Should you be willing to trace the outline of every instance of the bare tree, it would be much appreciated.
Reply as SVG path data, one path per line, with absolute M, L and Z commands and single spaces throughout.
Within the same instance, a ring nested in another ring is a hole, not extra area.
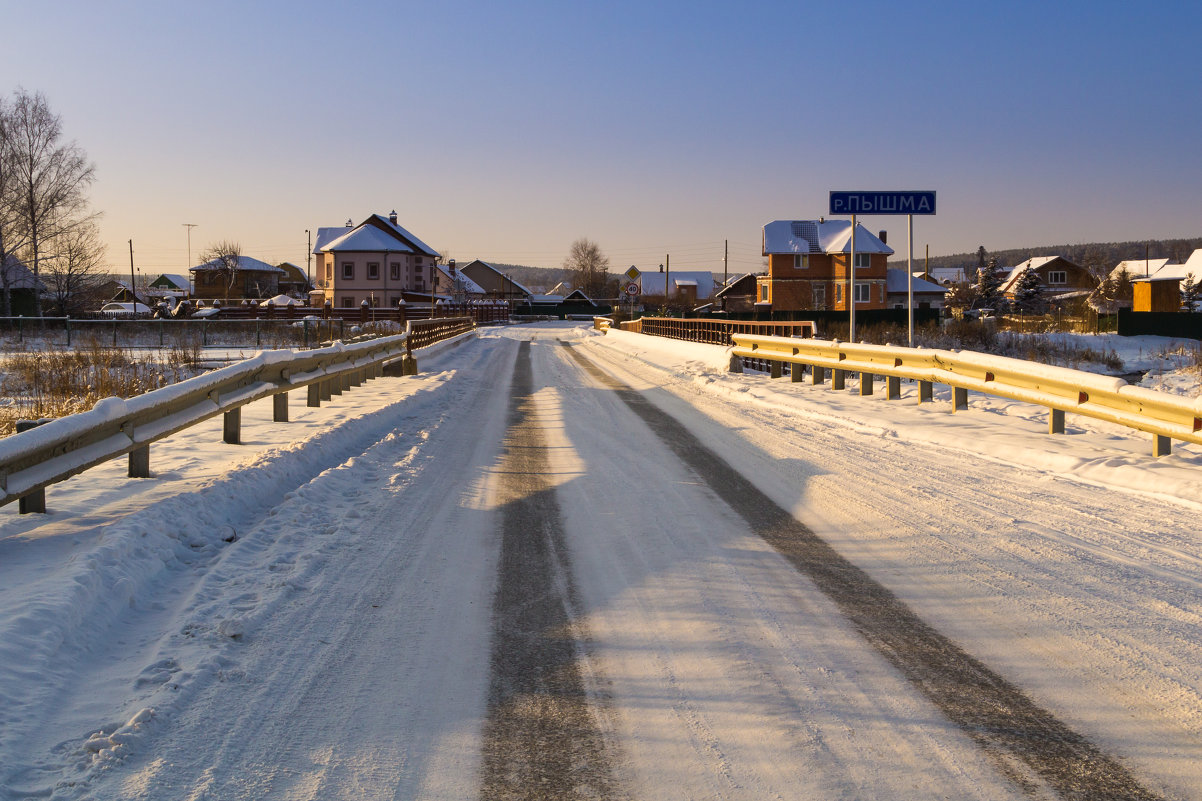
M 17 255 L 25 243 L 18 226 L 18 207 L 14 166 L 14 154 L 12 138 L 12 114 L 10 105 L 0 97 L 0 315 L 7 317 L 12 315 L 12 291 L 18 277 L 23 272 L 17 263 Z
M 240 269 L 241 251 L 240 244 L 232 241 L 221 241 L 211 246 L 201 254 L 202 267 L 215 273 L 219 280 L 224 292 L 224 298 L 228 305 L 230 292 L 235 284 Z
M 604 290 L 608 279 L 609 259 L 601 251 L 597 244 L 586 238 L 581 238 L 573 242 L 563 265 L 565 269 L 571 270 L 575 287 L 591 297 L 599 297 Z
M 105 250 L 94 223 L 89 222 L 72 227 L 55 238 L 55 255 L 44 258 L 46 285 L 51 295 L 56 314 L 64 316 L 92 308 L 98 299 L 95 293 L 105 279 L 102 270 Z
M 94 168 L 82 150 L 73 142 L 63 144 L 61 118 L 52 112 L 42 93 L 31 94 L 19 88 L 9 109 L 7 138 L 10 150 L 16 220 L 25 237 L 25 249 L 36 281 L 40 278 L 40 264 L 46 244 L 73 226 L 86 222 L 86 190 L 94 179 Z M 35 293 L 35 314 L 42 315 L 40 293 Z

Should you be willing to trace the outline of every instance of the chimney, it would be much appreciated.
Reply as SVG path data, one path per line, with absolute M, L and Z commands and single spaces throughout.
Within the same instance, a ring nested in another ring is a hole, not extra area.
M 394 209 L 389 216 L 389 220 L 392 224 L 396 225 L 398 220 L 397 213 Z
M 887 230 L 880 230 L 878 234 L 878 238 L 879 238 L 881 242 L 887 244 Z
M 347 228 L 354 228 L 352 219 L 348 218 L 346 225 Z

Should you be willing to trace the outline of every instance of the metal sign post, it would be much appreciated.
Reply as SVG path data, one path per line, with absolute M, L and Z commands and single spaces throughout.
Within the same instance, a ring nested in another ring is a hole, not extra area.
M 925 191 L 830 191 L 829 196 L 829 212 L 832 216 L 850 215 L 852 228 L 851 234 L 849 276 L 848 282 L 849 340 L 854 342 L 855 326 L 855 240 L 858 214 L 907 215 L 907 243 L 908 247 L 907 270 L 907 302 L 909 321 L 909 346 L 913 346 L 914 316 L 913 312 L 912 219 L 914 215 L 934 215 L 936 211 L 936 192 Z

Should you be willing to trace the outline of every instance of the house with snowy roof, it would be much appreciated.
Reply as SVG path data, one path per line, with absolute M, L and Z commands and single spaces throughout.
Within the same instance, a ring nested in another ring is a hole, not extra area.
M 912 277 L 912 283 L 908 280 L 906 269 L 887 269 L 886 287 L 888 308 L 903 309 L 908 307 L 909 296 L 912 288 L 915 309 L 942 309 L 944 299 L 949 287 L 925 280 L 922 272 L 915 272 Z
M 20 259 L 10 254 L 0 264 L 0 295 L 4 295 L 0 305 L 7 306 L 7 309 L 0 308 L 0 312 L 16 315 L 30 315 L 34 313 L 37 293 L 45 293 L 47 288 Z
M 849 268 L 853 231 L 850 220 L 777 220 L 763 226 L 763 255 L 770 260 L 767 275 L 757 277 L 757 307 L 769 306 L 773 311 L 848 309 L 847 286 L 850 268 L 854 273 L 854 302 L 857 309 L 877 309 L 887 307 L 887 259 L 895 252 L 885 243 L 884 232 L 878 237 L 858 223 L 854 231 L 855 265 Z
M 665 297 L 665 302 L 692 305 L 699 301 L 713 298 L 715 287 L 714 274 L 709 271 L 666 269 L 661 265 L 659 272 L 643 272 L 638 279 L 641 295 L 645 297 Z
M 1097 285 L 1098 281 L 1088 270 L 1060 256 L 1042 256 L 1029 258 L 1013 268 L 1002 282 L 999 291 L 1013 301 L 1020 280 L 1026 271 L 1032 271 L 1039 277 L 1043 290 L 1045 300 L 1055 305 L 1060 305 L 1071 300 L 1084 300 Z
M 284 272 L 276 266 L 245 255 L 238 255 L 237 266 L 232 275 L 227 271 L 220 259 L 214 259 L 191 268 L 190 272 L 193 276 L 193 296 L 203 299 L 260 299 L 272 297 L 279 292 L 279 281 Z
M 515 281 L 509 276 L 492 264 L 476 259 L 459 268 L 461 272 L 482 288 L 488 298 L 496 298 L 520 302 L 525 300 L 534 294 L 532 290 Z
M 345 227 L 323 227 L 318 229 L 313 254 L 315 258 L 314 285 L 333 306 L 348 308 L 358 307 L 365 300 L 372 306 L 396 306 L 406 292 L 432 294 L 431 275 L 438 256 L 436 251 L 397 223 L 397 215 L 394 210 L 388 217 L 374 214 L 356 226 L 349 219 Z

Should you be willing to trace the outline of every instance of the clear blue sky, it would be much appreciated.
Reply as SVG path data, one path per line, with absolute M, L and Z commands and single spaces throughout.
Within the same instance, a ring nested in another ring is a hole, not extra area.
M 673 267 L 721 270 L 723 239 L 731 240 L 731 272 L 759 269 L 761 228 L 768 220 L 824 216 L 831 189 L 934 189 L 940 214 L 915 221 L 915 256 L 1014 247 L 1202 235 L 1202 4 L 1194 2 L 840 2 L 564 2 L 560 0 L 381 2 L 35 2 L 0 0 L 0 90 L 41 91 L 97 167 L 92 195 L 114 270 L 128 270 L 128 239 L 143 273 L 178 272 L 188 267 L 186 222 L 193 256 L 215 240 L 238 240 L 248 256 L 305 265 L 306 231 L 396 209 L 404 226 L 451 257 L 558 267 L 574 239 L 587 235 L 610 256 L 613 268 L 653 267 L 671 252 Z M 888 229 L 895 250 L 905 250 L 904 218 L 869 217 L 866 226 Z

